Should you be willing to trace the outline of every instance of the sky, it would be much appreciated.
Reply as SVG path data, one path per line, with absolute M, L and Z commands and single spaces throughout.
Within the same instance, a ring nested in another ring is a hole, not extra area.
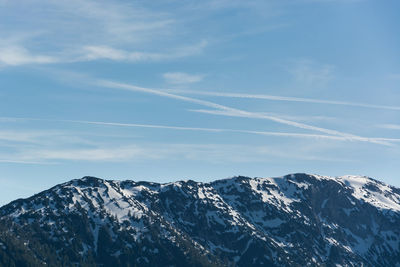
M 398 17 L 400 2 L 396 0 L 206 0 L 202 1 L 76 0 L 0 0 L 0 206 L 20 197 L 27 197 L 60 183 L 87 175 L 110 179 L 126 179 L 165 182 L 190 179 L 203 182 L 240 175 L 255 177 L 272 177 L 298 172 L 334 176 L 351 174 L 369 176 L 400 188 L 400 21 Z

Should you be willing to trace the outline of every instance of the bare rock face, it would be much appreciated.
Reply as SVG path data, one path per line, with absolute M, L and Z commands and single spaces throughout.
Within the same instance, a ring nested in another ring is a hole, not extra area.
M 400 189 L 385 184 L 367 177 L 352 176 L 332 177 L 303 174 L 293 174 L 277 178 L 259 178 L 237 177 L 201 184 L 190 180 L 164 184 L 128 181 L 110 181 L 92 177 L 86 177 L 61 184 L 27 199 L 20 199 L 0 208 L 0 265 L 13 266 L 213 266 L 400 266 Z

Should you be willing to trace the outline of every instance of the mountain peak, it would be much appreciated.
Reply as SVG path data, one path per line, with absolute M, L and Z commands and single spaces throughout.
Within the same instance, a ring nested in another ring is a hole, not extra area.
M 104 180 L 96 177 L 87 176 L 54 187 L 30 198 L 16 201 L 0 208 L 0 229 L 13 229 L 0 233 L 0 241 L 6 249 L 0 249 L 0 254 L 20 251 L 22 258 L 33 254 L 35 259 L 47 259 L 46 265 L 60 265 L 75 262 L 123 266 L 132 263 L 143 266 L 186 265 L 208 266 L 212 265 L 261 266 L 305 266 L 311 262 L 315 265 L 374 266 L 395 266 L 400 263 L 400 190 L 365 176 L 349 176 L 333 177 L 296 173 L 281 177 L 271 178 L 252 178 L 240 176 L 204 183 L 189 180 L 163 184 L 146 182 Z M 42 254 L 49 250 L 52 256 Z

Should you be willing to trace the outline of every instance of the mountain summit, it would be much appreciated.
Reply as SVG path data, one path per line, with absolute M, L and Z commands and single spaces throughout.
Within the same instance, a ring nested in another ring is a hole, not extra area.
M 400 189 L 367 177 L 355 176 L 331 177 L 298 173 L 276 178 L 251 178 L 242 176 L 205 183 L 190 180 L 163 184 L 149 182 L 119 181 L 105 180 L 93 177 L 84 177 L 61 184 L 26 199 L 19 199 L 0 208 L 0 265 L 11 266 L 262 266 L 400 266 Z

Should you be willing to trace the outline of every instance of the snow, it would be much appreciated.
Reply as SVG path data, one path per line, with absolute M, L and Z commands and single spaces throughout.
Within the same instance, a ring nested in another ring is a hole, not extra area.
M 352 216 L 360 207 L 360 202 L 368 203 L 382 211 L 385 218 L 398 218 L 400 209 L 400 197 L 392 187 L 363 176 L 351 176 L 331 177 L 314 175 L 309 179 L 297 181 L 295 174 L 289 177 L 271 178 L 235 178 L 209 183 L 186 184 L 182 182 L 178 182 L 160 185 L 142 182 L 124 183 L 122 187 L 119 182 L 101 180 L 100 185 L 94 190 L 89 186 L 68 183 L 62 186 L 70 191 L 63 200 L 66 207 L 57 211 L 55 206 L 47 207 L 39 202 L 26 202 L 15 209 L 11 215 L 16 218 L 25 213 L 34 211 L 40 214 L 53 214 L 75 212 L 78 204 L 88 213 L 94 244 L 82 244 L 82 255 L 92 248 L 97 249 L 98 233 L 100 228 L 116 218 L 121 228 L 109 232 L 114 239 L 118 238 L 117 232 L 123 227 L 130 230 L 135 242 L 147 237 L 147 222 L 156 216 L 162 219 L 162 234 L 173 242 L 186 235 L 176 226 L 184 226 L 186 230 L 196 227 L 195 219 L 186 220 L 184 214 L 191 213 L 195 216 L 201 215 L 199 211 L 207 207 L 205 214 L 208 225 L 222 227 L 223 231 L 215 231 L 216 235 L 236 233 L 236 241 L 251 236 L 260 240 L 273 240 L 274 244 L 288 250 L 299 245 L 286 232 L 280 236 L 274 234 L 285 228 L 281 225 L 294 220 L 305 225 L 315 224 L 314 217 L 307 218 L 302 210 L 297 208 L 294 202 L 300 202 L 308 195 L 306 191 L 317 187 L 325 179 L 343 186 L 342 192 L 346 193 L 344 199 L 349 206 L 342 207 L 343 215 Z M 331 246 L 338 246 L 350 253 L 375 256 L 369 252 L 372 245 L 376 251 L 387 250 L 399 251 L 400 232 L 396 231 L 383 231 L 377 221 L 366 221 L 351 230 L 343 227 L 330 217 L 322 217 L 323 211 L 317 215 L 316 222 L 321 231 L 321 235 L 329 245 L 327 249 Z M 170 213 L 170 205 L 176 204 L 174 198 L 165 198 L 166 213 L 159 214 L 152 204 L 162 204 L 159 195 L 169 191 L 188 197 L 187 203 L 181 203 L 183 208 L 174 214 Z M 51 226 L 51 235 L 69 231 L 57 219 L 40 220 L 40 222 Z M 227 253 L 239 253 L 214 241 L 205 244 L 211 251 L 220 250 Z M 315 262 L 327 251 L 323 247 L 313 252 L 317 259 L 312 258 Z M 330 199 L 326 199 L 322 196 L 321 209 L 325 209 Z M 374 243 L 375 235 L 383 238 L 383 245 Z M 249 207 L 241 200 L 245 198 L 250 193 Z M 346 237 L 347 243 L 338 238 L 340 233 Z M 51 204 L 54 199 L 49 195 L 44 195 Z M 102 212 L 106 212 L 107 220 L 101 217 Z M 61 186 L 54 189 L 61 195 Z M 30 223 L 35 220 L 27 218 L 24 222 Z M 235 256 L 235 260 L 239 261 L 241 256 Z M 251 245 L 248 241 L 245 251 Z M 0 250 L 5 245 L 0 242 Z M 156 248 L 152 253 L 159 253 Z M 117 250 L 113 255 L 119 255 Z
M 345 176 L 339 177 L 338 176 L 337 181 L 353 189 L 353 193 L 352 194 L 354 197 L 372 205 L 382 210 L 387 210 L 400 211 L 400 195 L 394 193 L 391 188 L 387 185 L 375 181 L 364 176 L 354 176 L 349 175 Z M 368 189 L 367 189 L 369 184 L 378 188 L 378 192 Z
M 205 199 L 206 198 L 203 192 L 203 188 L 199 188 L 198 191 L 198 198 L 201 199 Z
M 255 179 L 248 180 L 252 190 L 258 194 L 262 196 L 262 201 L 273 204 L 279 207 L 288 212 L 292 211 L 289 206 L 294 200 L 289 197 L 294 194 L 295 189 L 289 186 L 286 191 L 280 191 L 281 181 L 273 179 L 267 181 L 274 183 L 275 187 L 273 189 L 269 187 L 270 191 L 260 189 L 261 185 L 265 183 L 265 179 L 261 178 L 255 178 Z M 276 179 L 282 179 L 281 177 Z
M 143 185 L 135 185 L 135 186 L 128 189 L 120 189 L 121 192 L 123 196 L 128 197 L 134 197 L 139 195 L 144 191 L 145 191 L 151 194 L 156 194 L 157 192 L 150 188 Z
M 121 198 L 121 194 L 116 191 L 113 186 L 111 186 L 109 182 L 106 182 L 104 183 L 107 189 L 107 193 L 109 198 L 112 199 L 116 199 L 116 200 Z
M 352 238 L 348 238 L 346 239 L 350 241 L 350 240 L 353 239 L 356 241 L 356 244 L 351 243 L 351 247 L 350 250 L 353 251 L 354 251 L 361 255 L 367 252 L 370 247 L 374 241 L 374 237 L 373 236 L 369 236 L 366 238 L 364 238 L 364 239 L 356 235 L 350 230 L 346 228 L 341 229 L 349 236 Z
M 284 248 L 292 248 L 294 246 L 292 242 L 287 241 L 284 237 L 276 236 L 272 239 L 279 247 Z
M 325 241 L 326 239 L 331 245 L 338 246 L 339 244 L 334 238 L 330 237 L 325 237 Z

